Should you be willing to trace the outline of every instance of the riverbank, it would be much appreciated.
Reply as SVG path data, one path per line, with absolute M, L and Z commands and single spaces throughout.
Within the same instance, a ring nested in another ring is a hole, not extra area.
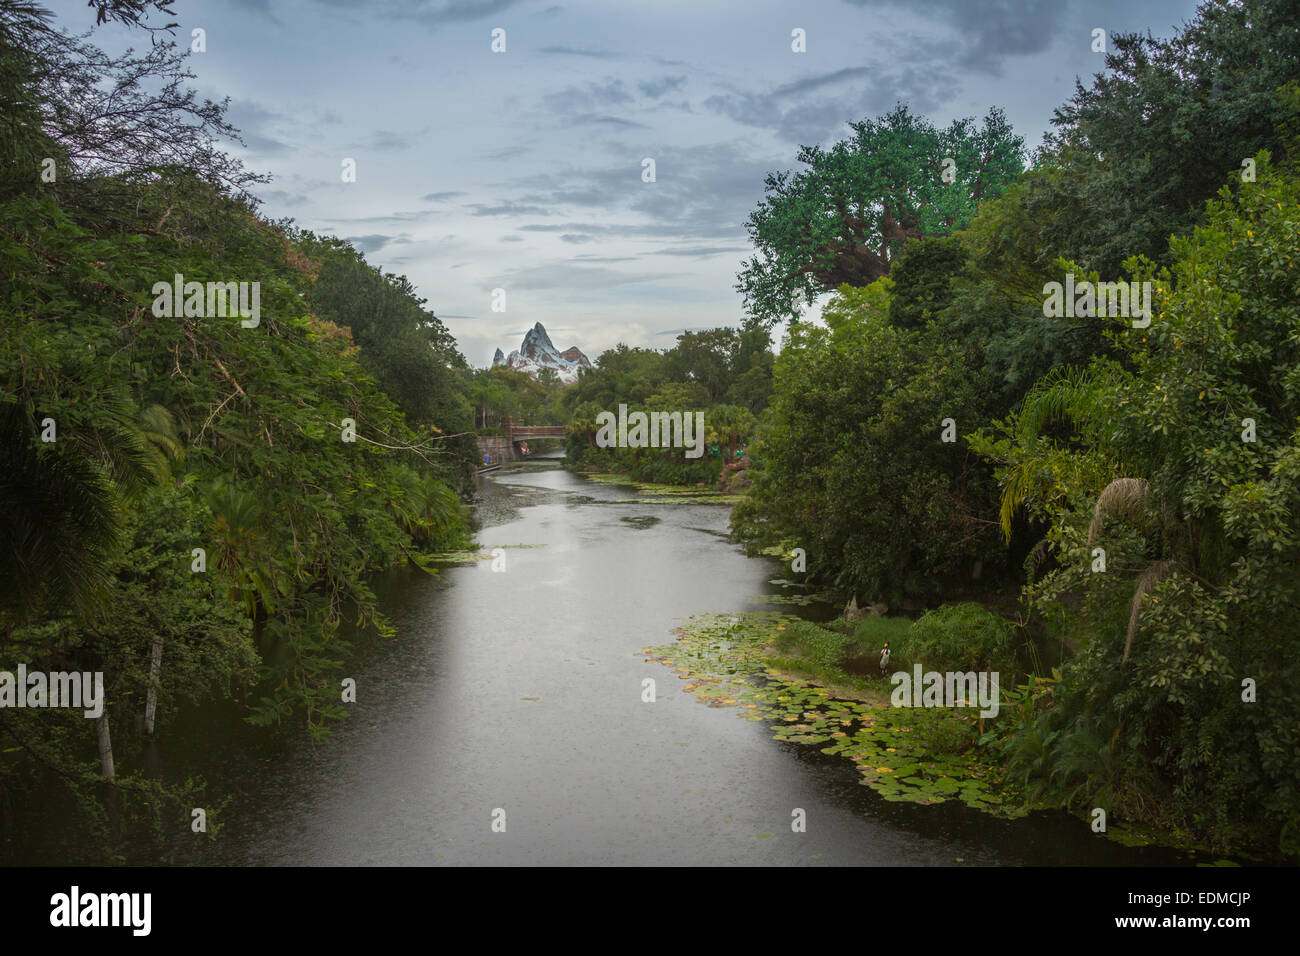
M 913 707 L 891 705 L 892 684 L 879 676 L 875 638 L 908 631 L 910 620 L 880 617 L 870 623 L 868 641 L 782 612 L 697 615 L 677 630 L 675 643 L 645 648 L 647 658 L 673 668 L 686 683 L 683 689 L 710 707 L 736 709 L 748 721 L 766 723 L 777 740 L 817 747 L 824 754 L 841 756 L 854 763 L 863 783 L 887 801 L 928 806 L 954 801 L 994 817 L 1010 820 L 1057 809 L 1035 801 L 1006 777 L 1003 758 L 992 746 L 993 731 L 975 707 Z M 1109 820 L 1104 837 L 1127 846 L 1164 846 L 1210 862 L 1216 858 L 1168 833 Z M 1001 688 L 1003 720 L 1025 695 L 1024 688 Z M 1091 822 L 1076 815 L 1082 828 Z
M 952 799 L 1001 816 L 1014 817 L 1027 813 L 1003 782 L 998 765 L 975 749 L 977 717 L 948 710 L 890 707 L 888 683 L 855 676 L 816 656 L 814 630 L 825 630 L 786 613 L 753 613 L 694 617 L 677 631 L 675 644 L 645 649 L 652 659 L 673 668 L 688 682 L 684 689 L 710 706 L 736 706 L 747 720 L 769 722 L 777 739 L 821 747 L 821 753 L 842 755 L 856 764 L 864 783 L 890 801 L 936 804 Z
M 648 647 L 642 656 L 674 668 L 688 693 L 712 709 L 731 709 L 767 730 L 761 737 L 816 750 L 810 758 L 843 763 L 845 777 L 865 786 L 861 799 L 897 805 L 895 812 L 932 817 L 929 826 L 951 827 L 955 816 L 964 816 L 971 828 L 1047 828 L 1057 840 L 1095 841 L 1088 819 L 1030 799 L 1008 779 L 1002 743 L 1027 695 L 1015 685 L 1023 672 L 1014 655 L 1024 639 L 995 615 L 969 604 L 951 605 L 919 628 L 910 616 L 873 615 L 850 624 L 836 615 L 841 602 L 828 592 L 813 593 L 800 582 L 768 577 L 763 588 L 751 588 L 734 614 L 709 614 L 712 609 L 730 606 L 714 594 L 698 604 L 672 645 Z M 618 535 L 639 553 L 668 525 L 676 526 L 675 536 L 698 530 L 700 508 L 676 505 L 729 504 L 728 496 L 706 490 L 637 482 L 621 473 L 581 474 L 576 485 L 563 480 L 554 462 L 513 463 L 503 469 L 509 501 L 541 505 L 547 498 L 518 497 L 533 486 L 571 489 L 586 508 L 614 508 L 619 524 L 636 530 L 635 538 Z M 917 659 L 938 670 L 997 670 L 1003 674 L 1000 715 L 980 721 L 978 708 L 892 707 L 893 685 L 879 674 L 879 650 L 887 641 L 893 650 L 891 669 L 909 671 Z M 1134 828 L 1112 818 L 1101 844 L 1183 854 L 1182 862 L 1210 859 L 1173 835 Z M 725 509 L 706 508 L 714 535 L 725 538 Z M 466 563 L 491 562 L 493 548 L 465 555 Z M 511 571 L 529 556 L 528 549 L 508 552 Z M 1051 679 L 1036 681 L 1037 693 L 1050 693 Z M 1041 651 L 1035 658 L 1045 668 L 1057 663 Z M 660 681 L 659 699 L 678 697 Z M 859 812 L 875 820 L 885 804 Z M 496 547 L 521 547 L 515 538 Z
M 638 481 L 626 473 L 591 470 L 569 467 L 572 473 L 584 479 L 607 485 L 624 485 L 632 487 L 644 498 L 678 501 L 682 503 L 703 503 L 733 505 L 744 499 L 745 494 L 722 492 L 702 483 L 691 485 L 662 484 Z

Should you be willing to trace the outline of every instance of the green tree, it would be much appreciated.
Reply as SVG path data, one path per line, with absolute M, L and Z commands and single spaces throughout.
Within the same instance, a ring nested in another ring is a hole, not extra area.
M 696 332 L 686 332 L 678 336 L 676 346 L 666 352 L 665 373 L 671 380 L 679 382 L 694 381 L 705 387 L 709 404 L 720 401 L 730 385 L 735 374 L 740 347 L 740 336 L 737 329 L 722 327 Z
M 1138 260 L 1130 266 L 1156 287 L 1155 317 L 1149 330 L 1113 324 L 1121 360 L 1097 359 L 1087 373 L 1057 374 L 1035 389 L 998 438 L 977 438 L 976 447 L 1000 463 L 1004 519 L 1019 508 L 1037 515 L 1047 525 L 1041 574 L 1026 595 L 1045 625 L 1080 649 L 1078 658 L 1064 669 L 1057 707 L 1019 730 L 1012 742 L 1058 735 L 1039 771 L 1050 793 L 1065 801 L 1094 799 L 1104 785 L 1121 816 L 1176 825 L 1223 848 L 1243 840 L 1271 840 L 1283 853 L 1300 853 L 1300 782 L 1294 729 L 1300 722 L 1300 668 L 1293 635 L 1300 623 L 1300 443 L 1300 360 L 1297 261 L 1300 255 L 1300 182 L 1272 168 L 1267 153 L 1258 154 L 1258 182 L 1223 189 L 1192 236 L 1172 240 L 1168 271 Z M 1102 741 L 1105 773 L 1091 762 L 1070 762 L 1079 749 L 1066 741 Z M 1272 690 L 1247 704 L 1243 681 Z
M 1109 279 L 1117 277 L 1122 261 L 1136 253 L 1167 262 L 1169 236 L 1185 233 L 1202 220 L 1205 202 L 1215 195 L 1228 172 L 1244 173 L 1243 163 L 1262 148 L 1279 154 L 1283 144 L 1278 132 L 1292 111 L 1276 92 L 1295 77 L 1300 54 L 1300 32 L 1295 29 L 1296 10 L 1292 0 L 1210 0 L 1199 5 L 1193 19 L 1168 41 L 1138 34 L 1111 34 L 1105 69 L 1088 88 L 1077 82 L 1074 97 L 1055 112 L 1052 132 L 1036 164 L 1060 170 L 1035 206 L 1040 225 L 1050 228 L 1049 247 Z
M 737 456 L 737 449 L 748 444 L 754 435 L 758 423 L 755 417 L 748 409 L 741 406 L 718 405 L 709 409 L 706 418 L 708 440 L 719 445 L 724 463 L 734 460 Z
M 855 135 L 828 148 L 802 147 L 798 159 L 808 168 L 770 174 L 765 181 L 765 195 L 747 221 L 747 230 L 759 254 L 744 263 L 736 284 L 751 315 L 765 328 L 784 319 L 798 320 L 802 305 L 843 284 L 864 286 L 887 274 L 906 241 L 926 236 L 947 235 L 967 224 L 980 201 L 997 196 L 1022 171 L 1022 140 L 1014 134 L 1001 111 L 992 108 L 978 127 L 973 119 L 955 120 L 947 129 L 939 130 L 901 105 L 880 118 L 850 124 Z
M 754 487 L 733 512 L 733 530 L 753 547 L 790 542 L 806 550 L 812 579 L 832 584 L 862 600 L 934 599 L 949 584 L 967 582 L 979 561 L 995 572 L 1005 556 L 993 522 L 985 517 L 996 497 L 991 474 L 960 442 L 942 441 L 945 418 L 955 433 L 985 420 L 986 383 L 962 346 L 931 326 L 922 332 L 896 328 L 888 322 L 892 281 L 886 278 L 861 289 L 844 286 L 823 310 L 826 328 L 801 324 L 792 329 L 776 361 L 775 393 L 758 442 L 750 449 Z

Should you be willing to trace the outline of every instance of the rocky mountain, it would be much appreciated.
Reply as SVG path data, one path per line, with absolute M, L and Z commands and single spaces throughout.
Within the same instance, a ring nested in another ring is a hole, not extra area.
M 513 351 L 506 357 L 498 347 L 491 366 L 503 365 L 512 369 L 525 372 L 536 379 L 542 368 L 551 368 L 556 371 L 560 381 L 567 385 L 577 381 L 580 367 L 591 368 L 591 363 L 582 351 L 575 346 L 561 352 L 554 347 L 543 325 L 539 322 L 526 333 L 520 348 Z

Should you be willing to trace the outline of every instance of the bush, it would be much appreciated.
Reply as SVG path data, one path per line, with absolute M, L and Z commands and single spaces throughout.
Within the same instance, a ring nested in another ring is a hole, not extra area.
M 779 656 L 775 662 L 780 666 L 798 670 L 822 679 L 861 686 L 866 678 L 875 679 L 878 675 L 877 662 L 880 649 L 886 641 L 894 642 L 898 635 L 906 633 L 909 622 L 903 619 L 881 617 L 862 622 L 850 633 L 843 633 L 803 621 L 793 621 L 774 643 Z
M 897 661 L 910 665 L 919 663 L 930 669 L 942 671 L 999 671 L 1009 674 L 1015 670 L 1018 638 L 1016 626 L 972 602 L 944 606 L 928 612 L 914 622 L 906 639 L 895 649 Z
M 891 650 L 891 669 L 898 659 L 899 647 L 907 645 L 912 624 L 909 619 L 900 617 L 890 617 L 873 615 L 858 622 L 853 629 L 854 641 L 864 655 L 874 655 L 878 663 L 879 654 L 885 643 L 889 643 Z
M 924 726 L 924 734 L 929 750 L 932 754 L 957 754 L 969 749 L 976 743 L 976 735 L 971 722 L 960 717 L 945 713 Z

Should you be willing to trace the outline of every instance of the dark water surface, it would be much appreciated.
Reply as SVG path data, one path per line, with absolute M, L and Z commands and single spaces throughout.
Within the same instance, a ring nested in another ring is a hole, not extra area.
M 404 571 L 379 581 L 381 602 L 400 630 L 397 639 L 359 642 L 352 667 L 360 698 L 329 744 L 314 749 L 304 745 L 259 773 L 258 787 L 230 815 L 221 839 L 229 862 L 271 864 L 798 864 L 1107 863 L 1172 862 L 1170 854 L 1121 848 L 1062 814 L 1004 823 L 954 803 L 929 808 L 886 802 L 861 784 L 850 762 L 808 746 L 774 741 L 765 725 L 698 703 L 670 669 L 643 661 L 642 647 L 667 642 L 679 619 L 698 613 L 772 609 L 753 597 L 776 590 L 766 582 L 781 575 L 775 562 L 748 558 L 725 538 L 729 509 L 715 505 L 619 503 L 638 496 L 627 487 L 596 484 L 558 470 L 495 474 L 481 482 L 479 545 L 506 549 L 506 571 L 493 572 L 489 563 L 445 570 L 438 579 Z M 807 833 L 791 833 L 791 810 L 807 811 Z M 642 703 L 641 680 L 654 677 L 659 699 Z M 506 833 L 490 829 L 496 808 L 506 811 Z
M 207 711 L 177 723 L 152 756 L 171 776 L 202 772 L 215 795 L 231 795 L 219 837 L 170 862 L 336 865 L 523 864 L 1161 864 L 1185 859 L 1168 851 L 1119 847 L 1062 813 L 1003 822 L 954 803 L 928 807 L 886 802 L 862 784 L 850 760 L 822 755 L 815 747 L 774 740 L 766 724 L 743 721 L 735 709 L 706 707 L 684 692 L 676 672 L 644 660 L 642 647 L 670 642 L 672 629 L 690 614 L 773 609 L 755 597 L 778 590 L 767 582 L 783 571 L 774 561 L 746 557 L 726 536 L 729 509 L 720 505 L 639 502 L 632 488 L 598 484 L 557 469 L 497 472 L 480 480 L 478 542 L 483 549 L 505 548 L 506 570 L 494 573 L 489 562 L 447 569 L 435 578 L 410 569 L 381 576 L 375 583 L 381 606 L 399 628 L 397 637 L 357 636 L 342 675 L 356 678 L 359 698 L 327 744 L 313 746 L 299 734 L 250 729 L 234 713 Z M 806 810 L 807 832 L 791 833 L 792 809 Z M 658 701 L 642 703 L 642 681 L 657 681 Z M 505 810 L 506 833 L 491 831 L 497 808 Z

